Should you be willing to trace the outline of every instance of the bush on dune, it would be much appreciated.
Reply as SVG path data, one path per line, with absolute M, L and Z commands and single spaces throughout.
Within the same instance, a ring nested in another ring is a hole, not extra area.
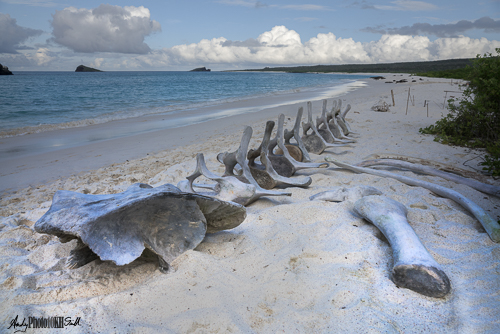
M 486 148 L 487 153 L 481 165 L 494 176 L 500 176 L 500 48 L 496 48 L 497 56 L 487 53 L 482 56 L 478 55 L 471 66 L 467 66 L 464 79 L 470 82 L 458 104 L 452 99 L 448 101 L 449 114 L 428 128 L 420 129 L 420 133 L 437 135 L 435 140 L 443 143 L 464 146 L 480 148 Z

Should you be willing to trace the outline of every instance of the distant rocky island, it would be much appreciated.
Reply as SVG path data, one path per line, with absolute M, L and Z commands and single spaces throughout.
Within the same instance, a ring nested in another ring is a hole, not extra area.
M 196 68 L 190 71 L 193 72 L 210 72 L 211 70 L 212 69 L 208 69 L 205 67 L 199 67 L 201 68 Z
M 101 70 L 89 67 L 83 65 L 79 65 L 76 69 L 75 72 L 103 72 Z
M 0 75 L 13 75 L 13 73 L 9 70 L 7 66 L 2 66 L 4 65 L 0 64 Z

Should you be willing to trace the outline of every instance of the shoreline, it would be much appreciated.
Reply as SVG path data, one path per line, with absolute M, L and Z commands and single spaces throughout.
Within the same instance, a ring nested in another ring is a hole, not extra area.
M 83 127 L 123 120 L 132 119 L 156 115 L 161 116 L 177 115 L 195 110 L 202 110 L 207 109 L 210 113 L 210 108 L 230 109 L 232 104 L 244 103 L 257 106 L 263 103 L 259 100 L 277 100 L 279 104 L 284 99 L 298 93 L 306 100 L 313 98 L 315 96 L 331 90 L 342 90 L 356 81 L 364 80 L 368 77 L 364 74 L 347 74 L 349 78 L 339 78 L 339 82 L 329 85 L 307 86 L 284 89 L 273 91 L 263 92 L 247 91 L 245 94 L 236 96 L 228 96 L 214 100 L 209 97 L 202 99 L 192 99 L 192 96 L 181 102 L 175 99 L 176 103 L 170 104 L 167 101 L 166 104 L 145 107 L 137 105 L 137 108 L 127 108 L 115 110 L 109 110 L 105 113 L 96 115 L 88 114 L 86 118 L 75 118 L 70 115 L 70 120 L 59 123 L 44 123 L 41 119 L 38 125 L 33 124 L 29 125 L 22 123 L 0 128 L 0 139 L 19 136 L 79 127 Z M 363 78 L 352 78 L 360 75 Z M 262 109 L 266 106 L 262 104 Z
M 25 158 L 32 168 L 17 159 L 17 174 L 2 176 L 2 180 L 28 178 L 35 172 L 39 181 L 53 169 L 55 179 L 3 193 L 0 202 L 0 248 L 6 256 L 0 257 L 0 321 L 6 325 L 14 318 L 63 316 L 81 319 L 81 326 L 73 329 L 77 332 L 108 332 L 111 327 L 117 332 L 197 332 L 274 333 L 278 332 L 323 333 L 339 332 L 352 333 L 380 332 L 397 333 L 496 333 L 500 331 L 499 308 L 500 245 L 492 242 L 478 221 L 463 207 L 424 188 L 409 186 L 393 179 L 366 174 L 357 174 L 336 167 L 305 169 L 297 173 L 297 177 L 310 176 L 313 182 L 306 188 L 286 188 L 293 196 L 264 197 L 248 206 L 246 220 L 234 229 L 207 235 L 198 248 L 186 252 L 173 261 L 169 274 L 160 274 L 157 262 L 143 256 L 124 267 L 99 259 L 77 269 L 67 269 L 64 263 L 78 245 L 75 240 L 62 244 L 57 237 L 39 234 L 33 230 L 34 223 L 50 208 L 55 191 L 62 189 L 88 194 L 110 194 L 124 191 L 132 184 L 140 182 L 156 187 L 167 183 L 176 184 L 195 171 L 197 153 L 203 153 L 209 171 L 221 176 L 225 168 L 216 159 L 217 153 L 237 150 L 245 124 L 253 127 L 250 149 L 261 144 L 266 122 L 285 114 L 285 129 L 293 126 L 298 107 L 305 107 L 305 102 L 271 108 L 255 113 L 233 116 L 180 128 L 115 139 Z M 343 108 L 349 103 L 353 107 L 346 117 L 354 131 L 360 133 L 357 143 L 344 147 L 330 148 L 320 155 L 310 154 L 313 162 L 322 162 L 327 155 L 347 163 L 356 163 L 373 153 L 391 153 L 422 158 L 476 171 L 483 152 L 467 148 L 444 145 L 433 141 L 433 136 L 419 134 L 418 129 L 435 123 L 446 110 L 442 108 L 444 90 L 451 90 L 448 79 L 416 78 L 417 83 L 389 84 L 371 78 L 366 86 L 342 96 Z M 407 207 L 409 223 L 424 245 L 451 281 L 451 292 L 443 298 L 432 298 L 395 285 L 391 279 L 394 258 L 392 249 L 376 227 L 355 214 L 349 201 L 338 203 L 309 200 L 311 196 L 338 186 L 350 188 L 359 185 L 370 185 Z M 470 187 L 436 177 L 385 167 L 392 172 L 434 183 L 455 190 L 473 201 L 496 219 L 500 219 L 500 198 L 484 194 Z M 369 108 L 381 99 L 391 104 L 390 112 L 375 112 Z M 313 100 L 313 118 L 320 115 L 322 100 Z M 416 103 L 406 108 L 409 87 Z M 394 91 L 396 106 L 392 107 L 391 90 Z M 428 115 L 423 101 L 430 101 Z M 490 178 L 490 182 L 500 187 L 500 182 Z
M 28 186 L 48 182 L 83 171 L 87 171 L 114 163 L 119 163 L 164 150 L 190 144 L 201 138 L 223 129 L 232 128 L 234 124 L 250 124 L 258 120 L 285 112 L 290 116 L 297 112 L 296 106 L 310 100 L 314 101 L 326 98 L 338 98 L 363 87 L 365 81 L 359 80 L 321 89 L 310 90 L 304 89 L 295 93 L 281 94 L 255 99 L 247 99 L 216 105 L 161 114 L 152 114 L 78 127 L 64 128 L 43 132 L 3 138 L 0 139 L 0 163 L 2 167 L 0 174 L 0 193 L 4 191 L 12 191 Z M 29 173 L 36 169 L 37 173 Z

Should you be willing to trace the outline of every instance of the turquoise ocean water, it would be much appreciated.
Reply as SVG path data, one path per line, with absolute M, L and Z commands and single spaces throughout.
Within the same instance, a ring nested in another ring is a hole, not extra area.
M 191 110 L 205 106 L 218 105 L 235 101 L 257 99 L 269 96 L 276 96 L 298 92 L 314 92 L 348 85 L 369 76 L 341 74 L 303 74 L 281 73 L 245 72 L 112 72 L 87 73 L 65 72 L 17 72 L 12 76 L 0 76 L 0 137 L 6 137 L 61 128 L 75 127 L 140 116 L 149 114 L 176 113 L 182 114 L 182 110 Z

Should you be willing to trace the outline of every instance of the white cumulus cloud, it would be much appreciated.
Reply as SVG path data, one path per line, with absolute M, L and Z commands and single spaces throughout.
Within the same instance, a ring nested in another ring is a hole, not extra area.
M 53 36 L 52 41 L 78 52 L 88 53 L 99 52 L 129 53 L 144 54 L 150 52 L 149 46 L 144 42 L 144 38 L 152 33 L 162 30 L 160 24 L 156 21 L 150 19 L 150 10 L 144 7 L 125 6 L 124 7 L 102 4 L 98 7 L 90 10 L 84 8 L 80 9 L 69 7 L 55 13 L 52 20 Z
M 299 34 L 293 30 L 289 30 L 284 26 L 275 26 L 271 31 L 265 32 L 256 39 L 263 45 L 268 46 L 286 46 L 301 45 L 301 40 Z
M 197 65 L 246 66 L 282 66 L 330 64 L 379 63 L 417 61 L 428 61 L 444 59 L 473 57 L 486 52 L 494 52 L 495 48 L 500 46 L 500 41 L 491 41 L 484 38 L 474 39 L 462 36 L 455 38 L 442 38 L 432 41 L 427 37 L 423 36 L 393 35 L 384 35 L 378 40 L 365 43 L 357 42 L 350 38 L 346 39 L 338 37 L 331 33 L 321 33 L 303 43 L 298 33 L 283 26 L 276 26 L 269 31 L 263 33 L 256 38 L 241 42 L 228 40 L 222 37 L 205 40 L 187 45 L 181 45 L 154 51 L 147 55 L 138 56 L 129 62 L 137 68 L 146 67 L 165 67 Z
M 392 35 L 383 35 L 378 41 L 374 41 L 364 44 L 364 49 L 373 61 L 382 63 L 389 62 L 420 61 L 434 60 L 429 49 L 431 45 L 431 42 L 428 37 L 420 36 Z

